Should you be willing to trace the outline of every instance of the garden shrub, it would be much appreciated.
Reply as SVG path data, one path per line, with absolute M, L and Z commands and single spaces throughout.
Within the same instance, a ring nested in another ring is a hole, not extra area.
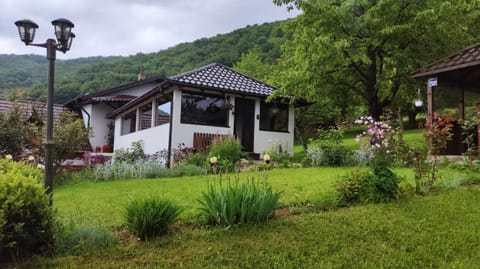
M 309 165 L 314 166 L 347 166 L 359 164 L 359 161 L 356 160 L 355 157 L 356 156 L 352 150 L 348 149 L 343 146 L 339 145 L 322 145 L 316 146 L 307 149 L 307 156 Z
M 116 162 L 120 162 L 135 163 L 135 161 L 143 159 L 146 157 L 143 148 L 143 142 L 141 139 L 140 141 L 136 141 L 131 143 L 131 147 L 126 149 L 126 150 L 122 149 L 114 151 L 113 160 Z
M 327 128 L 317 130 L 317 138 L 309 140 L 312 146 L 307 150 L 307 158 L 310 166 L 340 166 L 357 165 L 353 151 L 342 146 L 345 128 L 340 125 L 338 126 L 331 126 Z
M 54 232 L 55 228 L 54 213 L 49 201 L 49 197 L 45 194 L 45 190 L 39 182 L 38 173 L 35 172 L 28 174 L 29 169 L 26 164 L 20 163 L 14 164 L 7 160 L 0 160 L 0 261 L 10 260 L 14 261 L 22 257 L 28 256 L 37 253 L 43 253 L 52 249 L 54 241 Z
M 124 213 L 124 218 L 127 229 L 133 234 L 142 240 L 147 240 L 150 238 L 166 234 L 170 225 L 175 222 L 178 216 L 181 212 L 181 208 L 170 201 L 155 197 L 133 200 L 126 206 Z
M 43 171 L 37 168 L 35 163 L 33 162 L 11 161 L 4 159 L 0 161 L 0 172 L 3 171 L 15 171 L 19 173 L 23 176 L 28 177 L 30 176 L 36 179 L 40 182 L 43 181 Z
M 234 181 L 229 178 L 225 180 L 220 179 L 217 183 L 210 183 L 207 191 L 202 193 L 201 199 L 198 200 L 201 205 L 200 210 L 205 214 L 208 224 L 228 227 L 234 225 L 253 223 L 257 223 L 267 220 L 277 206 L 281 193 L 273 190 L 266 180 L 260 180 L 252 178 L 245 180 L 241 180 L 237 177 Z
M 208 164 L 208 155 L 207 153 L 199 152 L 198 153 L 194 153 L 188 156 L 185 160 L 185 164 L 198 166 L 199 167 L 205 167 L 210 164 Z
M 231 136 L 217 136 L 212 142 L 209 152 L 209 157 L 217 157 L 218 161 L 218 170 L 225 172 L 234 171 L 235 165 L 241 158 L 241 151 L 242 147 L 240 143 Z
M 379 203 L 393 200 L 397 198 L 399 191 L 400 178 L 392 171 L 388 167 L 379 166 L 369 170 L 354 170 L 348 175 L 341 177 L 336 183 L 335 188 L 339 195 L 339 204 L 345 206 L 362 203 Z
M 268 154 L 270 157 L 271 162 L 276 165 L 282 167 L 289 167 L 292 159 L 292 157 L 289 153 L 286 148 L 286 146 L 282 146 L 282 144 L 275 143 L 271 148 L 264 152 L 264 154 Z

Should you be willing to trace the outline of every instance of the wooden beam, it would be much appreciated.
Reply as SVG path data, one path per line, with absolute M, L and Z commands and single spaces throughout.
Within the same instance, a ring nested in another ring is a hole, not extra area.
M 427 81 L 427 124 L 431 124 L 432 123 L 433 109 L 433 95 L 432 86 L 429 85 Z

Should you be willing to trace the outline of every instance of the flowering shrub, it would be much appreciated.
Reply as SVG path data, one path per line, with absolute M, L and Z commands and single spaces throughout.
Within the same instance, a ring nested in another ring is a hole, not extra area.
M 438 157 L 447 146 L 448 142 L 452 139 L 453 118 L 447 116 L 442 118 L 437 114 L 435 113 L 428 123 L 424 127 L 423 134 L 428 145 L 428 154 L 432 157 L 430 161 L 427 158 L 426 154 L 416 153 L 415 168 L 415 180 L 417 192 L 428 192 L 436 181 L 438 176 Z
M 355 172 L 350 175 L 342 177 L 337 183 L 336 188 L 340 198 L 340 203 L 346 205 L 357 203 L 373 202 L 375 203 L 387 201 L 395 199 L 397 196 L 400 179 L 393 171 L 388 168 L 391 159 L 389 155 L 394 147 L 393 139 L 394 131 L 390 125 L 384 122 L 374 120 L 371 116 L 358 119 L 355 123 L 367 125 L 367 130 L 363 132 L 356 137 L 357 141 L 363 141 L 361 148 L 368 153 L 372 165 L 370 171 L 366 172 Z
M 388 158 L 387 154 L 391 153 L 393 145 L 391 141 L 395 132 L 393 128 L 389 124 L 382 121 L 376 121 L 370 116 L 365 117 L 361 117 L 355 121 L 356 124 L 360 124 L 367 125 L 367 130 L 363 132 L 356 136 L 356 141 L 361 142 L 363 139 L 364 141 L 361 145 L 361 149 L 368 153 L 371 160 L 380 161 L 386 161 Z

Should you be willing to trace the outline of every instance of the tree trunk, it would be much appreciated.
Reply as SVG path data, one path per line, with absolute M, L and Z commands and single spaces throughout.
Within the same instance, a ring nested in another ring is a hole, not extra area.
M 413 129 L 417 128 L 416 118 L 417 112 L 414 110 L 408 110 L 408 127 L 409 129 Z
M 383 111 L 383 107 L 379 104 L 377 97 L 374 97 L 370 99 L 368 103 L 368 108 L 369 116 L 371 116 L 376 120 L 380 120 L 380 116 L 381 116 Z

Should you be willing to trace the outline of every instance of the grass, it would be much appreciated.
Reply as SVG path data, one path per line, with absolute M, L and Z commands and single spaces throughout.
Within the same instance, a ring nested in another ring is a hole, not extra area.
M 362 132 L 365 128 L 360 126 L 356 126 L 346 133 L 343 142 L 343 146 L 349 149 L 356 150 L 360 149 L 360 145 L 355 139 L 356 135 Z M 421 145 L 425 144 L 425 140 L 422 134 L 422 129 L 411 129 L 409 130 L 405 130 L 403 134 L 404 135 L 404 139 L 410 146 Z M 303 150 L 302 145 L 298 143 L 294 145 L 294 156 L 302 156 L 306 155 Z
M 214 229 L 186 228 L 154 241 L 145 243 L 134 240 L 126 241 L 101 251 L 90 252 L 82 256 L 69 256 L 53 258 L 42 258 L 23 264 L 24 268 L 186 268 L 477 268 L 480 263 L 479 249 L 480 233 L 478 233 L 480 220 L 480 190 L 476 188 L 458 188 L 425 197 L 414 197 L 387 204 L 369 205 L 318 213 L 310 213 L 280 218 L 262 225 L 239 227 L 235 229 Z
M 442 172 L 447 179 L 439 185 L 451 187 L 429 196 L 411 196 L 391 203 L 357 206 L 348 208 L 278 217 L 274 220 L 260 225 L 243 226 L 232 229 L 209 228 L 189 223 L 197 223 L 198 205 L 196 201 L 207 188 L 208 183 L 219 179 L 213 175 L 177 178 L 129 180 L 108 182 L 86 182 L 58 187 L 54 193 L 54 203 L 62 219 L 84 225 L 106 227 L 116 230 L 121 226 L 121 210 L 129 200 L 159 194 L 177 203 L 185 209 L 180 216 L 182 224 L 177 226 L 175 232 L 153 241 L 143 242 L 130 238 L 121 238 L 118 244 L 96 251 L 89 251 L 77 256 L 38 257 L 16 267 L 19 268 L 239 268 L 477 268 L 480 263 L 480 232 L 480 189 L 476 186 L 466 188 L 458 186 L 463 174 L 447 170 Z M 313 201 L 334 190 L 332 185 L 338 176 L 349 172 L 352 168 L 318 168 L 275 169 L 268 172 L 268 178 L 274 190 L 283 191 L 280 204 L 286 205 Z M 422 134 L 418 131 L 405 131 L 405 139 L 410 143 L 423 143 Z M 408 168 L 394 170 L 408 182 L 413 182 L 413 170 Z M 358 146 L 352 137 L 347 137 L 344 142 L 347 147 Z M 251 172 L 242 174 L 243 177 L 263 177 L 262 173 Z
M 198 214 L 198 205 L 196 201 L 201 196 L 201 192 L 207 190 L 208 182 L 218 180 L 218 175 L 206 175 L 192 177 L 157 179 L 146 179 L 126 180 L 107 182 L 83 182 L 76 184 L 61 186 L 54 190 L 54 204 L 61 218 L 65 222 L 72 221 L 80 225 L 88 225 L 117 228 L 122 222 L 121 211 L 131 199 L 160 195 L 167 199 L 180 205 L 184 210 L 180 216 L 182 220 L 189 222 L 195 220 Z M 268 172 L 268 182 L 272 185 L 273 189 L 283 191 L 279 204 L 285 204 L 298 203 L 317 199 L 319 195 L 333 190 L 332 183 L 336 178 L 353 168 L 303 168 L 275 169 Z M 264 176 L 261 172 L 242 173 L 241 177 L 249 178 L 254 177 L 260 178 Z M 410 173 L 405 168 L 404 173 Z

